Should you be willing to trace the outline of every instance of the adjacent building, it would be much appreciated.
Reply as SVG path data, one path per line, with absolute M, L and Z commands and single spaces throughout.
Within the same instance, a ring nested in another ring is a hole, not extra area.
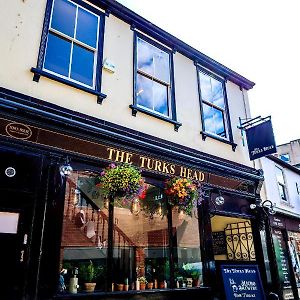
M 271 155 L 260 159 L 260 165 L 264 172 L 265 181 L 261 193 L 262 203 L 266 205 L 267 211 L 271 201 L 274 205 L 275 215 L 268 215 L 269 221 L 265 229 L 266 247 L 269 252 L 269 257 L 266 261 L 269 283 L 282 299 L 299 299 L 300 287 L 300 187 L 300 171 L 296 168 L 283 160 Z M 268 241 L 268 235 L 271 237 Z
M 247 91 L 254 86 L 253 82 L 195 49 L 113 0 L 43 0 L 21 1 L 0 1 L 0 63 L 0 211 L 1 273 L 5 275 L 1 282 L 1 299 L 145 299 L 151 296 L 157 299 L 185 298 L 196 299 L 225 298 L 222 276 L 224 266 L 236 265 L 240 268 L 248 268 L 258 281 L 257 272 L 261 275 L 263 287 L 267 292 L 267 280 L 259 235 L 260 221 L 255 210 L 250 209 L 251 204 L 259 203 L 262 173 L 252 167 L 238 126 L 240 119 L 250 119 Z M 97 179 L 105 167 L 111 162 L 132 164 L 140 169 L 148 187 L 146 193 L 146 206 L 137 209 L 126 205 L 118 198 L 107 201 L 97 186 Z M 164 189 L 165 180 L 173 176 L 199 181 L 202 187 L 202 200 L 194 210 L 192 216 L 186 215 L 167 205 Z M 89 293 L 84 290 L 84 281 L 96 281 L 96 292 Z M 145 290 L 139 290 L 137 280 L 143 278 L 154 284 Z M 159 208 L 154 212 L 147 209 L 152 202 Z M 236 286 L 227 286 L 236 293 Z
M 289 141 L 291 142 L 283 144 L 277 146 L 277 154 L 279 158 L 289 163 L 297 168 L 300 168 L 300 139 L 296 139 L 298 140 Z

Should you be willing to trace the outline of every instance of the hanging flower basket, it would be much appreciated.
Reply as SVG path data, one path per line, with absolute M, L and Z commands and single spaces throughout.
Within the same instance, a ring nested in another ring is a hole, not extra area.
M 178 211 L 183 211 L 186 215 L 192 216 L 192 212 L 193 208 L 197 204 L 199 196 L 200 183 L 193 182 L 189 179 L 177 177 L 173 177 L 165 182 L 165 193 L 167 197 L 168 201 L 170 205 L 178 207 Z
M 103 192 L 104 196 L 111 197 L 117 197 L 132 198 L 140 193 L 140 191 L 144 185 L 144 181 L 141 175 L 140 170 L 133 166 L 128 164 L 124 164 L 116 165 L 112 163 L 105 169 L 101 172 L 97 186 L 101 188 Z

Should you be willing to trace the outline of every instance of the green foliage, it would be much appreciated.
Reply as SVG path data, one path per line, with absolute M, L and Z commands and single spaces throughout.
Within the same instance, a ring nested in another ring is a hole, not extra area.
M 98 185 L 103 189 L 103 193 L 105 196 L 112 197 L 122 196 L 128 197 L 133 196 L 138 193 L 140 188 L 143 183 L 142 177 L 140 171 L 136 167 L 129 164 L 119 164 L 121 165 L 110 164 L 108 168 L 107 168 L 101 173 L 101 177 L 99 179 L 100 183 Z
M 95 266 L 91 260 L 90 263 L 86 264 L 84 263 L 79 265 L 79 277 L 85 282 L 95 282 L 99 276 L 101 276 L 104 271 L 104 268 L 101 266 Z
M 142 276 L 138 278 L 138 281 L 141 283 L 147 284 L 148 283 L 146 279 L 146 277 Z

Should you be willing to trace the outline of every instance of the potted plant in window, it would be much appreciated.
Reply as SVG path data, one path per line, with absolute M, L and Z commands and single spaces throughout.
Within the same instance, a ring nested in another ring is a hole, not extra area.
M 142 276 L 138 278 L 138 280 L 140 284 L 140 290 L 145 290 L 147 282 L 146 278 L 143 276 Z
M 79 268 L 79 277 L 83 280 L 86 292 L 94 292 L 96 285 L 96 280 L 98 275 L 97 268 L 96 269 L 92 261 L 91 260 L 89 264 L 81 264 Z

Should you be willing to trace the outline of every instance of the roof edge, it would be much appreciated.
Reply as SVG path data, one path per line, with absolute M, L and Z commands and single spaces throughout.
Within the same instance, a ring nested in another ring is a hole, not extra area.
M 134 28 L 136 28 L 169 46 L 195 62 L 198 63 L 216 73 L 228 80 L 247 90 L 254 88 L 255 83 L 249 80 L 245 77 L 232 70 L 206 55 L 179 39 L 149 21 L 131 10 L 115 0 L 89 0 L 90 3 L 104 8 L 107 12 L 112 14 L 130 25 Z

